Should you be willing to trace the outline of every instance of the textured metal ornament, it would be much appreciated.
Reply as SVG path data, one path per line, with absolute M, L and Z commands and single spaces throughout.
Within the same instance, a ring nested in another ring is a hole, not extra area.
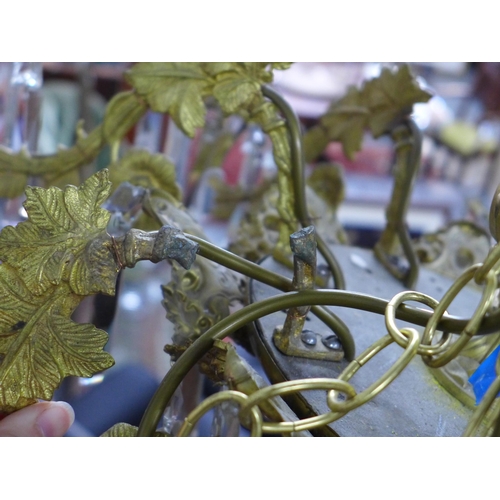
M 241 215 L 233 221 L 233 230 L 229 232 L 229 249 L 233 252 L 255 262 L 272 253 L 279 236 L 279 216 L 276 206 L 279 195 L 277 184 L 263 186 L 262 192 L 256 192 L 254 196 L 250 196 L 250 200 L 240 205 Z M 308 178 L 305 192 L 310 216 L 318 233 L 325 235 L 325 240 L 328 244 L 341 243 L 347 243 L 347 236 L 337 217 L 337 209 L 343 199 L 344 193 L 344 183 L 340 166 L 326 163 L 316 167 Z M 222 189 L 216 192 L 221 197 Z M 227 186 L 224 191 L 229 191 Z
M 80 187 L 68 186 L 63 190 L 56 188 L 27 188 L 25 207 L 29 218 L 15 227 L 6 226 L 0 234 L 0 407 L 2 413 L 8 413 L 41 399 L 49 400 L 63 378 L 71 375 L 89 377 L 113 365 L 113 358 L 102 349 L 107 341 L 107 334 L 90 324 L 76 324 L 71 319 L 71 314 L 84 297 L 98 293 L 114 295 L 117 273 L 125 267 L 133 267 L 140 259 L 155 262 L 166 259 L 177 261 L 187 269 L 193 263 L 198 246 L 175 227 L 165 226 L 154 232 L 146 232 L 133 228 L 117 238 L 107 233 L 111 213 L 101 207 L 109 195 L 110 187 L 107 169 L 92 176 Z
M 101 437 L 137 437 L 138 428 L 137 427 L 127 423 L 117 423 L 112 427 L 102 434 L 101 433 Z M 161 432 L 156 432 L 154 437 L 169 437 L 169 435 L 165 433 Z
M 99 292 L 114 294 L 116 278 L 116 265 L 110 239 L 106 232 L 109 213 L 100 207 L 108 195 L 110 186 L 107 171 L 103 171 L 92 177 L 80 187 L 67 186 L 64 191 L 57 188 L 27 188 L 25 207 L 29 218 L 15 227 L 6 226 L 0 234 L 0 369 L 0 407 L 3 412 L 10 412 L 41 399 L 50 400 L 54 390 L 64 377 L 71 375 L 88 377 L 113 365 L 113 359 L 103 349 L 108 335 L 92 325 L 75 324 L 71 319 L 71 313 L 85 296 Z
M 197 338 L 211 326 L 230 314 L 231 303 L 244 303 L 245 299 L 246 281 L 242 276 L 208 259 L 199 258 L 186 270 L 173 262 L 170 282 L 162 287 L 164 299 L 163 304 L 167 312 L 167 318 L 174 324 L 174 334 L 173 339 L 175 344 L 182 345 Z M 181 203 L 174 200 L 165 192 L 157 191 L 153 194 L 148 195 L 145 201 L 144 209 L 160 223 L 182 228 L 186 233 L 206 239 L 203 229 L 192 217 Z
M 280 195 L 277 205 L 280 220 L 279 229 L 279 238 L 274 250 L 275 257 L 286 261 L 290 254 L 287 243 L 288 236 L 297 229 L 297 222 L 293 214 L 293 193 L 290 175 L 291 167 L 291 151 L 284 120 L 280 118 L 277 108 L 263 96 L 262 85 L 272 82 L 272 69 L 287 69 L 289 63 L 138 63 L 125 75 L 128 80 L 154 111 L 169 113 L 179 128 L 192 138 L 196 129 L 205 126 L 206 109 L 203 99 L 209 96 L 213 96 L 225 114 L 237 113 L 261 126 L 262 130 L 268 134 L 273 144 L 273 156 L 278 169 L 278 183 L 280 187 Z
M 477 262 L 484 262 L 491 248 L 491 237 L 486 230 L 468 221 L 458 221 L 450 224 L 437 232 L 423 235 L 412 243 L 421 265 L 438 273 L 453 279 L 458 278 L 466 268 Z
M 477 360 L 489 352 L 499 336 L 489 334 L 487 346 L 477 333 L 491 333 L 498 323 L 498 281 L 500 246 L 490 250 L 483 266 L 469 268 L 458 284 L 473 280 L 486 286 L 477 311 L 471 310 L 479 295 L 476 289 L 456 287 L 447 278 L 425 268 L 417 275 L 416 257 L 403 221 L 419 161 L 420 143 L 410 116 L 414 102 L 426 102 L 431 95 L 419 86 L 406 66 L 383 71 L 380 77 L 365 83 L 359 90 L 351 88 L 306 136 L 306 158 L 315 160 L 330 140 L 340 141 L 348 158 L 359 150 L 366 129 L 375 137 L 390 133 L 397 149 L 396 184 L 387 214 L 387 225 L 374 253 L 337 244 L 342 238 L 341 228 L 329 221 L 322 230 L 305 205 L 300 127 L 267 84 L 272 81 L 272 69 L 286 69 L 287 63 L 138 63 L 126 74 L 133 91 L 119 94 L 110 102 L 103 125 L 87 136 L 79 129 L 77 146 L 49 158 L 32 158 L 25 152 L 16 155 L 0 150 L 0 195 L 13 197 L 21 193 L 28 176 L 35 176 L 47 184 L 77 183 L 76 169 L 91 161 L 107 142 L 116 154 L 119 141 L 147 109 L 169 114 L 182 131 L 191 136 L 206 123 L 206 99 L 213 99 L 225 115 L 238 113 L 247 121 L 255 121 L 270 138 L 278 171 L 271 215 L 257 230 L 274 233 L 268 248 L 273 256 L 257 266 L 202 241 L 203 232 L 182 206 L 172 164 L 163 159 L 140 152 L 128 155 L 111 167 L 118 188 L 110 200 L 107 171 L 96 174 L 79 187 L 27 188 L 28 221 L 0 232 L 0 411 L 6 414 L 40 399 L 49 399 L 62 378 L 68 375 L 89 376 L 110 366 L 113 361 L 103 350 L 107 335 L 93 326 L 73 323 L 70 316 L 83 297 L 97 292 L 113 294 L 117 272 L 142 260 L 173 260 L 172 281 L 164 287 L 167 316 L 176 323 L 174 352 L 179 356 L 152 400 L 139 429 L 121 423 L 104 434 L 110 436 L 156 435 L 157 423 L 180 379 L 209 353 L 231 389 L 200 405 L 179 432 L 186 436 L 202 413 L 220 402 L 241 406 L 241 421 L 252 426 L 252 434 L 312 432 L 329 435 L 458 435 L 471 412 L 435 383 L 428 368 L 467 358 Z M 253 323 L 257 326 L 259 355 L 274 383 L 287 379 L 282 386 L 260 387 L 256 377 L 230 349 L 222 356 L 213 355 L 214 343 Z M 309 257 L 312 248 L 288 248 L 288 238 L 304 235 L 312 223 L 331 240 L 326 246 L 318 236 L 317 243 L 338 290 L 315 290 L 315 262 Z M 403 295 L 439 309 L 437 300 L 447 287 L 461 293 L 449 309 L 472 319 L 450 317 L 392 302 Z M 370 316 L 390 300 L 394 318 L 397 310 L 426 329 L 421 340 L 415 327 L 392 331 L 388 323 Z M 337 180 L 326 181 L 320 176 L 315 181 L 321 195 L 316 217 L 324 217 L 326 205 L 334 214 L 343 190 Z M 251 304 L 228 317 L 233 301 L 245 302 L 245 281 L 225 265 L 252 275 Z M 495 384 L 486 405 L 476 410 L 466 433 L 477 430 L 498 389 Z M 288 395 L 302 421 L 273 404 L 273 398 Z M 489 217 L 492 235 L 498 237 L 497 195 Z M 462 247 L 453 253 L 457 268 L 472 260 Z M 331 354 L 330 361 L 300 354 L 320 349 Z M 275 344 L 292 339 L 298 350 L 277 349 Z M 286 323 L 279 342 L 271 335 L 277 324 Z M 292 254 L 296 257 L 293 281 L 286 279 Z M 431 325 L 445 332 L 432 346 Z M 498 407 L 493 402 L 488 425 L 499 417 Z M 334 252 L 346 274 L 346 284 L 334 260 Z M 266 417 L 277 422 L 263 422 L 261 408 L 267 408 Z M 406 289 L 414 285 L 433 297 Z M 433 256 L 428 264 L 439 266 L 440 256 Z M 291 396 L 299 391 L 310 392 L 308 397 Z M 362 354 L 355 357 L 353 337 Z M 357 392 L 358 383 L 369 388 Z M 333 188 L 336 200 L 327 198 Z M 113 215 L 101 207 L 106 202 Z M 328 311 L 323 304 L 337 304 Z M 368 363 L 376 353 L 378 362 Z M 322 320 L 309 317 L 309 311 Z

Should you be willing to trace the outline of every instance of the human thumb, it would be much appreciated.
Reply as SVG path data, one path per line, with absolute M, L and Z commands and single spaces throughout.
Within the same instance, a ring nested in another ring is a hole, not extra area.
M 72 424 L 75 417 L 72 407 L 67 402 L 42 402 L 28 406 L 9 415 L 0 421 L 0 437 L 59 437 L 63 436 Z

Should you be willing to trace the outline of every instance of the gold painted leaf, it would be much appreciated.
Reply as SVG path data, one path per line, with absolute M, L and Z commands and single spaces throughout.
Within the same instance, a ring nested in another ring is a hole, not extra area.
M 206 111 L 203 99 L 212 83 L 209 77 L 201 68 L 200 63 L 186 62 L 170 62 L 154 63 L 144 62 L 135 65 L 125 73 L 125 78 L 147 102 L 153 111 L 169 114 L 175 122 L 188 136 L 193 137 L 196 129 L 204 125 Z
M 196 128 L 204 126 L 206 111 L 203 99 L 211 95 L 215 97 L 226 114 L 245 112 L 245 108 L 259 95 L 261 85 L 273 81 L 272 69 L 286 69 L 290 63 L 244 62 L 208 62 L 204 63 L 186 62 L 163 62 L 153 63 L 145 62 L 134 65 L 125 75 L 126 80 L 132 85 L 140 96 L 145 99 L 153 111 L 168 113 L 179 127 L 189 136 L 193 138 Z
M 47 189 L 36 187 L 26 187 L 27 198 L 24 204 L 29 220 L 19 223 L 17 227 L 7 226 L 0 232 L 0 259 L 17 270 L 30 290 L 36 295 L 42 294 L 49 288 L 60 283 L 65 272 L 69 271 L 76 259 L 83 254 L 87 243 L 105 230 L 110 214 L 100 206 L 108 196 L 110 187 L 107 171 L 102 171 L 89 178 L 80 188 L 69 185 L 64 190 L 54 187 Z M 78 293 L 82 290 L 72 290 Z
M 310 161 L 317 157 L 323 150 L 329 141 L 337 141 L 342 143 L 343 151 L 347 158 L 353 159 L 355 153 L 361 149 L 365 130 L 369 129 L 375 138 L 390 131 L 391 127 L 399 120 L 411 114 L 413 105 L 422 102 L 426 102 L 433 96 L 421 87 L 412 74 L 407 64 L 395 69 L 384 68 L 380 76 L 364 83 L 360 89 L 350 86 L 345 96 L 331 105 L 325 115 L 320 118 L 319 125 L 312 128 L 305 134 L 304 141 L 306 158 Z
M 89 324 L 77 324 L 58 312 L 65 307 L 61 303 L 64 299 L 64 294 L 54 294 L 46 301 L 35 297 L 26 288 L 24 300 L 17 298 L 17 310 L 8 309 L 9 304 L 3 304 L 0 312 L 3 327 L 8 316 L 14 318 L 10 329 L 1 328 L 0 337 L 0 408 L 4 411 L 8 412 L 18 408 L 20 402 L 39 399 L 50 400 L 56 387 L 58 387 L 63 377 L 71 375 L 75 376 L 88 377 L 113 365 L 113 360 L 110 355 L 102 350 L 107 341 L 107 333 Z M 6 272 L 7 265 L 1 267 L 0 286 L 5 285 Z
M 322 126 L 316 125 L 307 130 L 303 137 L 303 143 L 304 157 L 306 162 L 314 162 L 321 154 L 325 149 L 331 140 L 326 129 Z
M 273 78 L 272 69 L 285 69 L 289 63 L 246 62 L 241 63 L 233 63 L 231 68 L 218 66 L 220 71 L 215 77 L 217 82 L 214 86 L 213 91 L 213 95 L 218 101 L 223 111 L 227 114 L 232 114 L 248 108 L 254 99 L 261 96 L 261 85 L 272 82 Z
M 117 423 L 101 435 L 101 437 L 137 437 L 138 427 L 132 425 L 127 423 Z M 155 435 L 157 437 L 170 437 L 166 434 L 161 432 L 156 432 Z
M 333 103 L 326 115 L 322 117 L 320 121 L 322 126 L 328 130 L 327 135 L 330 140 L 334 141 L 338 141 L 342 143 L 344 153 L 349 159 L 353 159 L 355 153 L 361 149 L 364 131 L 367 123 L 369 112 L 368 108 L 363 104 L 362 94 L 354 87 L 350 87 L 346 95 L 337 102 Z
M 138 427 L 132 425 L 127 423 L 117 423 L 110 428 L 101 435 L 101 437 L 137 437 Z
M 240 75 L 241 77 L 259 81 L 261 83 L 269 83 L 273 80 L 272 70 L 275 64 L 279 65 L 282 63 L 254 62 L 231 62 L 215 63 L 211 62 L 209 63 L 201 63 L 201 67 L 208 75 L 215 77 L 219 76 L 226 72 L 232 72 Z
M 378 137 L 387 132 L 393 121 L 398 119 L 398 117 L 411 114 L 413 105 L 417 103 L 425 103 L 432 97 L 431 93 L 421 88 L 418 82 L 412 74 L 408 65 L 403 65 L 395 69 L 384 68 L 381 74 L 378 78 L 367 81 L 363 89 L 363 100 L 370 111 L 370 115 L 368 121 L 368 125 L 374 137 Z
M 244 108 L 251 103 L 254 98 L 260 94 L 261 82 L 242 75 L 236 72 L 226 72 L 219 79 L 213 90 L 213 94 L 219 103 L 224 113 L 229 114 L 236 113 L 240 108 Z
M 212 77 L 214 77 L 221 73 L 229 71 L 233 71 L 237 63 L 231 62 L 208 62 L 204 63 L 200 63 L 200 67 L 201 67 L 203 71 Z
M 116 270 L 114 259 L 105 229 L 110 214 L 100 207 L 110 191 L 107 171 L 102 171 L 89 178 L 81 187 L 67 186 L 64 191 L 57 188 L 27 188 L 25 206 L 29 219 L 15 227 L 7 226 L 0 233 L 0 358 L 0 410 L 8 413 L 41 399 L 50 399 L 63 378 L 70 375 L 88 377 L 113 365 L 114 361 L 103 349 L 107 341 L 107 334 L 89 324 L 76 324 L 69 318 L 85 295 L 99 291 L 114 293 Z
M 134 185 L 143 187 L 146 189 L 159 189 L 169 193 L 177 200 L 182 201 L 182 193 L 180 187 L 176 181 L 176 176 L 175 165 L 171 162 L 162 154 L 152 154 L 145 150 L 133 150 L 124 155 L 119 161 L 110 166 L 110 178 L 113 188 L 117 187 L 123 182 L 128 182 Z

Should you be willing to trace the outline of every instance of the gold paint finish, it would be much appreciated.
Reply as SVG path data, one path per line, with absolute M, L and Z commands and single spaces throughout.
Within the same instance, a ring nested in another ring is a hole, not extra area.
M 54 390 L 64 377 L 71 375 L 88 377 L 113 365 L 112 357 L 102 350 L 107 340 L 107 334 L 89 324 L 76 324 L 71 319 L 71 313 L 85 296 L 98 292 L 114 293 L 116 272 L 113 255 L 105 229 L 110 214 L 100 207 L 109 192 L 108 172 L 104 171 L 93 176 L 80 187 L 67 186 L 64 191 L 57 188 L 27 188 L 25 206 L 29 219 L 16 226 L 6 226 L 0 234 L 0 353 L 0 409 L 8 413 L 41 399 L 50 400 Z

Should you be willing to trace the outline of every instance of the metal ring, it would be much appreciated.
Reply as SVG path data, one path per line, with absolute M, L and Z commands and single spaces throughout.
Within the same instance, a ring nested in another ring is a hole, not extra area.
M 500 255 L 500 244 L 496 244 L 490 251 L 485 260 L 483 264 L 479 264 L 474 277 L 476 284 L 482 284 L 490 270 L 491 271 L 499 263 Z
M 388 331 L 398 345 L 406 349 L 408 342 L 408 337 L 401 333 L 395 322 L 396 309 L 404 302 L 409 301 L 414 301 L 422 303 L 430 307 L 434 310 L 438 307 L 439 303 L 436 299 L 420 292 L 410 291 L 404 291 L 394 296 L 389 302 L 385 311 L 385 323 Z M 416 354 L 425 356 L 436 355 L 444 351 L 448 346 L 451 341 L 451 336 L 447 331 L 436 345 L 425 345 L 421 341 Z
M 486 276 L 486 286 L 483 292 L 480 302 L 471 318 L 456 341 L 446 350 L 434 358 L 425 356 L 421 357 L 428 366 L 435 368 L 443 366 L 456 356 L 469 341 L 476 332 L 490 306 L 494 298 L 494 293 L 497 287 L 497 276 L 495 270 L 491 269 Z M 476 264 L 467 269 L 451 286 L 445 294 L 434 311 L 425 328 L 422 340 L 423 343 L 428 344 L 432 341 L 437 325 L 445 311 L 465 285 L 475 277 L 477 271 L 481 268 L 482 264 Z
M 255 407 L 261 402 L 270 398 L 289 394 L 306 390 L 325 390 L 329 391 L 333 389 L 345 393 L 348 399 L 352 398 L 356 395 L 356 391 L 348 382 L 336 379 L 320 378 L 307 379 L 287 381 L 263 388 L 248 397 L 239 414 L 244 418 L 247 411 Z M 343 416 L 343 412 L 339 414 L 328 413 L 308 418 L 294 422 L 264 422 L 262 426 L 263 433 L 288 433 L 308 430 L 326 425 Z
M 188 436 L 200 418 L 208 411 L 222 402 L 228 400 L 235 401 L 242 406 L 248 400 L 248 396 L 240 392 L 231 390 L 227 390 L 214 394 L 206 399 L 199 405 L 186 417 L 182 426 L 177 435 L 179 437 L 184 437 Z M 252 422 L 251 431 L 251 437 L 260 437 L 262 434 L 262 416 L 259 407 L 255 406 L 250 409 L 250 417 Z
M 327 397 L 327 402 L 329 407 L 332 411 L 345 413 L 369 401 L 379 393 L 394 380 L 416 355 L 420 341 L 418 332 L 412 328 L 400 330 L 403 335 L 408 335 L 409 341 L 402 355 L 389 369 L 385 374 L 363 391 L 350 400 L 342 401 L 338 401 L 338 396 L 336 390 L 330 391 Z M 349 364 L 343 372 L 339 375 L 338 379 L 347 381 L 365 364 L 383 349 L 394 342 L 392 335 L 386 335 L 380 339 Z

